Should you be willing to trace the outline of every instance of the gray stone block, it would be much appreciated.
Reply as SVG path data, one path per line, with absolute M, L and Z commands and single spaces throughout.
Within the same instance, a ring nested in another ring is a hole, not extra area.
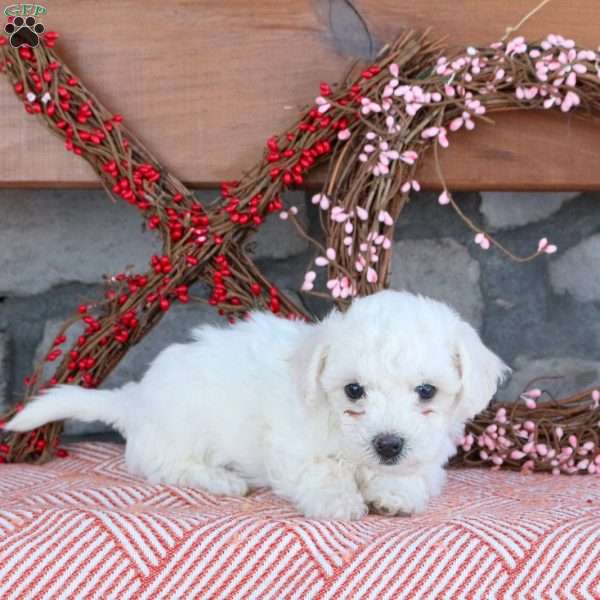
M 2 192 L 3 215 L 0 221 L 0 295 L 20 295 L 40 293 L 56 285 L 70 282 L 99 283 L 104 274 L 119 272 L 129 265 L 140 271 L 147 271 L 150 255 L 160 248 L 157 236 L 152 233 L 142 231 L 140 216 L 136 210 L 123 202 L 111 203 L 104 191 L 94 190 L 45 190 L 43 195 L 33 190 L 15 189 Z
M 587 302 L 600 301 L 600 279 L 598 275 L 600 262 L 600 233 L 586 239 L 567 251 L 551 263 L 550 274 L 552 285 L 557 292 L 570 294 L 580 301 Z
M 276 215 L 271 215 L 251 239 L 249 245 L 252 250 L 252 256 L 256 259 L 282 259 L 297 255 L 307 250 L 308 242 L 300 236 L 292 222 L 288 220 L 284 221 Z M 298 208 L 297 219 L 306 227 L 308 220 L 306 208 L 306 196 L 304 192 L 298 191 L 286 192 L 285 199 L 286 208 L 293 206 Z
M 7 334 L 0 334 L 0 408 L 6 405 L 8 401 L 9 380 L 10 374 L 8 366 L 9 342 Z
M 537 359 L 532 359 L 525 356 L 518 356 L 514 362 L 514 370 L 510 380 L 506 386 L 498 392 L 497 397 L 500 401 L 511 402 L 519 398 L 520 394 L 527 389 L 536 388 L 546 390 L 557 399 L 563 398 L 580 391 L 600 385 L 600 362 L 571 357 L 557 357 Z M 529 385 L 533 380 L 541 377 L 545 378 Z
M 436 241 L 430 240 L 409 240 L 397 242 L 394 247 L 391 282 L 391 288 L 422 294 L 444 302 L 455 308 L 460 315 L 478 329 L 482 325 L 483 300 L 479 284 L 480 270 L 478 262 L 471 257 L 465 247 L 451 239 L 441 239 Z
M 481 192 L 481 205 L 480 209 L 485 218 L 486 225 L 492 229 L 502 229 L 519 227 L 545 219 L 549 217 L 560 209 L 563 203 L 577 196 L 579 192 L 492 192 Z
M 431 239 L 450 238 L 462 243 L 472 243 L 474 235 L 457 214 L 450 206 L 440 206 L 438 200 L 440 192 L 423 191 L 413 194 L 409 203 L 403 208 L 395 225 L 395 240 L 420 239 Z M 475 222 L 481 222 L 480 206 L 481 202 L 479 194 L 474 192 L 458 192 L 452 195 L 465 216 Z
M 139 381 L 154 358 L 165 348 L 172 343 L 190 341 L 190 331 L 194 328 L 209 323 L 213 323 L 226 325 L 226 321 L 210 306 L 200 303 L 191 303 L 186 305 L 176 304 L 172 308 L 155 328 L 138 344 L 131 348 L 123 360 L 107 379 L 102 387 L 108 389 L 118 387 L 129 381 Z M 47 352 L 63 324 L 63 320 L 51 320 L 46 324 L 43 339 L 37 350 L 35 360 L 36 364 Z M 83 423 L 71 421 L 66 424 L 65 432 L 69 434 L 78 434 L 105 431 L 108 427 L 100 423 Z M 75 326 L 68 331 L 68 342 L 62 347 L 68 350 L 79 334 L 79 328 Z M 43 376 L 47 379 L 51 377 L 55 363 L 46 363 Z

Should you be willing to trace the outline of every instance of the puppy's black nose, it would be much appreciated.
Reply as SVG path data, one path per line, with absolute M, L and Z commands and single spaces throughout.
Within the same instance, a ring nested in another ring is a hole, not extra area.
M 375 437 L 372 442 L 377 453 L 384 463 L 394 462 L 401 454 L 404 446 L 404 438 L 394 434 L 385 433 L 387 434 L 380 434 Z

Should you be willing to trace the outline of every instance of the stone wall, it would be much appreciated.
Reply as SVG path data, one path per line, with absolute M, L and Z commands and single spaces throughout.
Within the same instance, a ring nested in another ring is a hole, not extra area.
M 415 196 L 397 224 L 392 286 L 426 294 L 448 302 L 481 331 L 484 340 L 516 370 L 512 379 L 499 396 L 512 399 L 535 376 L 560 375 L 565 377 L 545 381 L 543 386 L 559 394 L 600 382 L 600 207 L 598 194 L 556 193 L 503 193 L 461 194 L 457 196 L 465 213 L 494 232 L 503 243 L 520 254 L 528 254 L 542 236 L 558 245 L 558 253 L 518 265 L 494 250 L 483 251 L 473 243 L 471 234 L 451 209 L 437 205 L 436 194 L 425 192 Z M 22 381 L 53 338 L 62 320 L 72 314 L 78 303 L 100 297 L 103 275 L 123 270 L 126 265 L 144 271 L 149 255 L 160 248 L 153 232 L 143 232 L 137 213 L 124 204 L 111 204 L 103 191 L 0 190 L 3 211 L 0 225 L 0 403 L 16 401 L 22 390 Z M 297 290 L 311 255 L 305 242 L 297 237 L 291 224 L 273 218 L 260 232 L 252 249 L 263 270 L 285 290 Z M 107 384 L 114 385 L 140 377 L 151 358 L 168 343 L 185 339 L 190 328 L 208 321 L 219 322 L 213 311 L 198 303 L 175 307 L 141 345 L 133 349 Z M 293 200 L 317 235 L 316 213 L 299 191 Z M 324 303 L 308 299 L 309 306 L 320 315 L 326 308 Z

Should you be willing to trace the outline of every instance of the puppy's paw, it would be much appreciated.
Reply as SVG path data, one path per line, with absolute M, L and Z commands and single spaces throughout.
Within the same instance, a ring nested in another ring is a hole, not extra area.
M 423 512 L 427 506 L 431 496 L 423 478 L 417 477 L 374 477 L 369 482 L 368 486 L 364 491 L 365 497 L 376 513 L 387 515 L 403 515 L 408 516 Z
M 206 490 L 216 495 L 233 496 L 245 496 L 249 492 L 247 483 L 244 479 L 237 475 L 228 471 L 224 471 L 223 473 L 207 482 L 205 486 L 204 486 Z
M 211 467 L 201 464 L 191 466 L 187 466 L 178 479 L 177 483 L 180 485 L 201 488 L 208 492 L 216 495 L 233 496 L 245 496 L 248 492 L 248 484 L 243 478 L 234 472 L 228 469 L 219 467 Z
M 376 513 L 384 515 L 395 516 L 409 516 L 423 512 L 427 505 L 429 499 L 425 496 L 399 491 L 385 493 L 382 497 L 372 500 L 370 503 Z
M 357 485 L 354 469 L 344 462 L 326 457 L 309 457 L 306 461 L 294 463 L 290 461 L 287 469 L 270 469 L 272 486 L 275 492 L 289 499 L 304 516 L 315 519 L 350 520 L 359 519 L 367 513 L 368 509 Z M 278 476 L 272 477 L 275 472 Z
M 330 520 L 356 520 L 361 518 L 367 514 L 368 510 L 363 498 L 358 492 L 349 494 L 341 492 L 334 492 L 330 494 L 322 494 L 319 498 L 315 498 L 312 502 L 305 502 L 299 507 L 303 514 L 308 518 Z

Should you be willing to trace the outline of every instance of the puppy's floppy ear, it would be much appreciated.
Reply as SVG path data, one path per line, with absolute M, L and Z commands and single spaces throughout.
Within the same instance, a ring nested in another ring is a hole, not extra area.
M 462 422 L 471 418 L 487 407 L 498 386 L 511 371 L 507 365 L 484 345 L 476 331 L 467 322 L 461 322 L 458 328 L 456 363 L 463 383 L 459 394 L 456 414 Z
M 303 338 L 298 346 L 294 351 L 291 357 L 292 369 L 296 385 L 300 393 L 307 403 L 313 405 L 317 404 L 322 393 L 320 382 L 320 376 L 324 368 L 327 356 L 327 347 L 322 330 L 323 323 L 313 325 Z

